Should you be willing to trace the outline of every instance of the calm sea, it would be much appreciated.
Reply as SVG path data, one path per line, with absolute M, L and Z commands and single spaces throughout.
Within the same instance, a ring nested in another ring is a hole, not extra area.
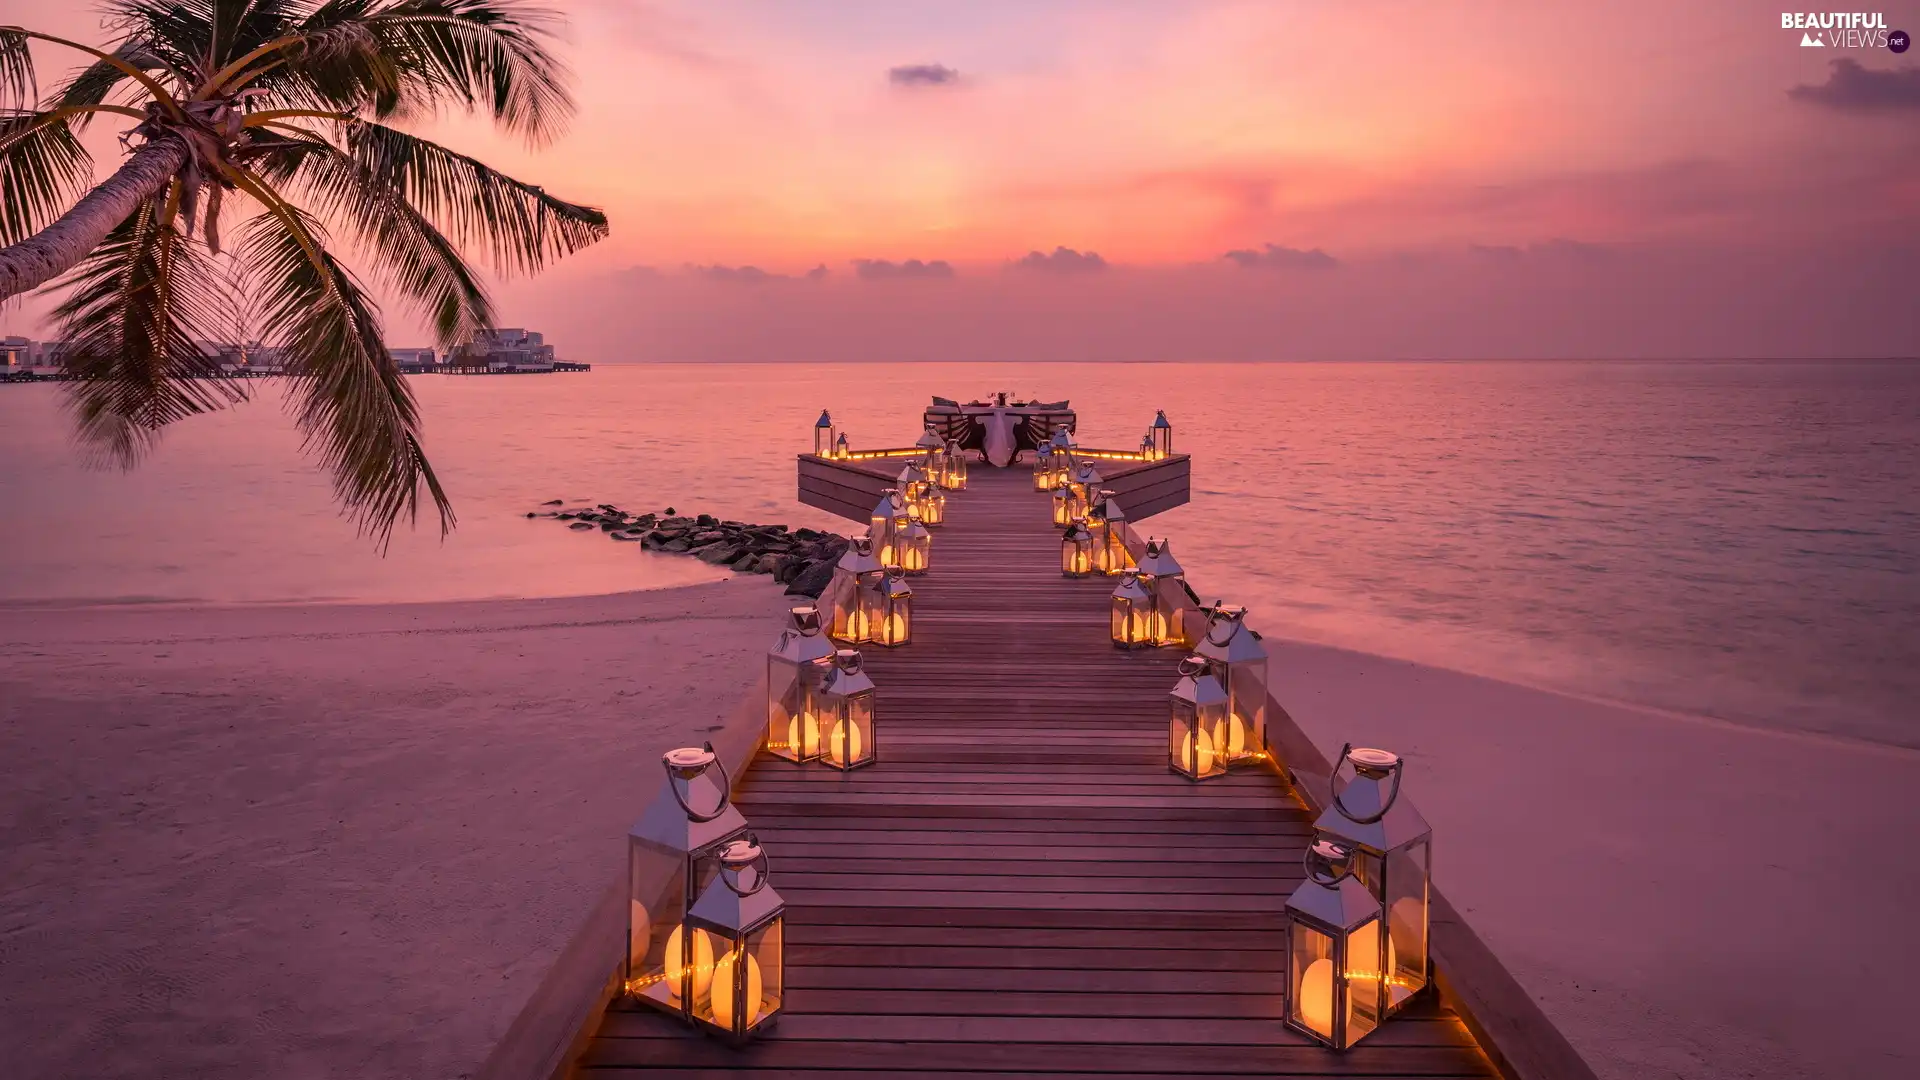
M 0 602 L 399 601 L 607 592 L 708 580 L 708 567 L 523 516 L 551 498 L 833 527 L 837 523 L 794 502 L 793 458 L 824 405 L 861 446 L 906 443 L 928 394 L 965 398 L 1000 390 L 1074 402 L 1084 444 L 1132 446 L 1157 407 L 1175 423 L 1177 448 L 1195 454 L 1193 503 L 1156 519 L 1202 590 L 1248 604 L 1262 630 L 1594 695 L 1745 722 L 1920 746 L 1910 707 L 1920 696 L 1920 365 L 1860 363 L 1399 363 L 1228 365 L 601 365 L 589 374 L 509 378 L 413 377 L 427 417 L 428 448 L 457 503 L 461 527 L 444 544 L 432 531 L 400 536 L 384 559 L 333 512 L 326 480 L 304 459 L 273 383 L 243 408 L 181 424 L 144 468 L 129 475 L 79 465 L 54 386 L 0 386 L 0 504 L 7 508 Z

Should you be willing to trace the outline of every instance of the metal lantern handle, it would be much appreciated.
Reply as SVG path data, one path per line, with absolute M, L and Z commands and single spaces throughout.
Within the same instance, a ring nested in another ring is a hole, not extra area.
M 1354 861 L 1350 853 L 1342 863 L 1339 871 L 1330 876 L 1322 871 L 1330 869 L 1331 864 L 1320 858 L 1316 858 L 1315 846 L 1310 844 L 1303 854 L 1303 867 L 1309 879 L 1325 887 L 1333 888 L 1346 878 L 1353 875 L 1355 871 Z
M 714 754 L 714 765 L 719 768 L 721 780 L 719 787 L 720 799 L 716 809 L 711 813 L 703 814 L 693 809 L 687 802 L 676 783 L 671 766 L 663 760 L 663 769 L 667 772 L 670 790 L 690 821 L 697 823 L 703 823 L 714 820 L 726 812 L 730 804 L 730 782 L 724 763 L 714 749 L 710 740 L 702 745 L 706 751 Z
M 1344 745 L 1339 759 L 1329 779 L 1330 794 L 1334 805 L 1344 817 L 1356 824 L 1372 824 L 1381 820 L 1391 809 L 1399 796 L 1404 759 L 1398 759 L 1389 768 L 1392 782 L 1389 795 L 1378 812 L 1364 817 L 1356 816 L 1348 811 L 1341 799 L 1340 789 L 1335 785 L 1340 767 L 1348 762 L 1352 745 L 1349 741 Z
M 1232 621 L 1223 617 L 1220 603 L 1216 602 L 1214 606 L 1209 609 L 1208 624 L 1205 635 L 1208 642 L 1217 646 L 1225 646 L 1232 636 L 1230 632 L 1225 640 L 1216 640 L 1215 635 L 1216 628 L 1222 624 Z
M 731 875 L 725 873 L 721 875 L 728 888 L 741 898 L 751 897 L 766 887 L 770 879 L 770 861 L 765 848 L 759 844 L 757 837 L 749 833 L 746 840 L 756 848 L 758 853 L 750 865 L 756 872 L 753 886 L 743 892 L 735 883 L 739 876 L 737 872 Z

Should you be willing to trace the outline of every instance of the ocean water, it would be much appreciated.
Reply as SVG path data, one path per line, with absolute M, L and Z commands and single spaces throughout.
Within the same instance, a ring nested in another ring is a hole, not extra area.
M 1194 455 L 1194 502 L 1151 520 L 1148 531 L 1168 535 L 1201 593 L 1247 604 L 1262 631 L 1730 721 L 1920 747 L 1910 703 L 1920 698 L 1920 365 L 1885 363 L 1551 363 L 1203 365 L 601 365 L 589 374 L 507 378 L 413 377 L 427 419 L 427 447 L 455 500 L 461 525 L 444 543 L 432 528 L 399 535 L 384 557 L 333 510 L 327 480 L 303 458 L 276 385 L 259 382 L 255 402 L 180 425 L 138 472 L 93 471 L 80 462 L 53 385 L 0 385 L 0 505 L 7 509 L 0 603 L 405 601 L 593 593 L 684 584 L 721 576 L 706 566 L 523 516 L 551 498 L 845 528 L 794 501 L 793 459 L 825 406 L 859 446 L 907 444 L 929 394 L 968 398 L 998 390 L 1074 402 L 1084 444 L 1132 447 L 1157 407 L 1173 420 L 1177 449 Z

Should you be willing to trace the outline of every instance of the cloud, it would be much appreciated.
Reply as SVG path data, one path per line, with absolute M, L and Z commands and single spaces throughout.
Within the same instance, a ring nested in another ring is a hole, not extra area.
M 685 269 L 688 273 L 712 280 L 733 283 L 758 284 L 779 280 L 786 280 L 788 275 L 772 273 L 751 265 L 743 265 L 736 267 L 721 265 L 706 265 L 688 264 Z
M 1051 254 L 1035 250 L 1011 264 L 1013 268 L 1062 275 L 1096 273 L 1106 270 L 1109 265 L 1103 257 L 1094 251 L 1081 252 L 1059 245 Z
M 811 281 L 818 281 L 826 279 L 832 271 L 823 263 L 806 272 L 805 277 Z
M 1904 109 L 1920 109 L 1920 66 L 1893 70 L 1868 70 L 1850 58 L 1831 61 L 1831 72 L 1826 83 L 1816 85 L 1804 84 L 1793 87 L 1786 92 L 1793 100 L 1839 110 L 1865 112 Z
M 1239 249 L 1226 252 L 1222 257 L 1235 263 L 1243 269 L 1264 268 L 1317 271 L 1331 269 L 1339 265 L 1339 261 L 1319 248 L 1308 250 L 1295 249 L 1267 243 L 1263 250 Z
M 935 63 L 902 65 L 890 68 L 887 73 L 888 81 L 894 86 L 911 88 L 949 86 L 958 82 L 960 75 L 958 70 Z
M 1489 261 L 1507 263 L 1530 259 L 1557 259 L 1587 263 L 1601 262 L 1612 258 L 1617 252 L 1605 245 L 1564 238 L 1552 238 L 1525 246 L 1468 244 L 1469 254 Z
M 864 280 L 907 279 L 950 279 L 956 276 L 953 266 L 943 260 L 924 261 L 917 259 L 911 259 L 898 263 L 887 260 L 869 259 L 855 259 L 853 263 L 858 277 Z

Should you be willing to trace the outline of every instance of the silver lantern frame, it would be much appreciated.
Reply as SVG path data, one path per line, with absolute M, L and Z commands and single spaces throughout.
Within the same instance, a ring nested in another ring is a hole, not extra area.
M 1228 700 L 1226 691 L 1212 672 L 1211 665 L 1199 657 L 1189 655 L 1180 662 L 1178 680 L 1169 694 L 1169 740 L 1167 750 L 1169 767 L 1175 773 L 1191 781 L 1198 782 L 1227 775 L 1225 759 L 1212 747 L 1225 721 Z
M 1385 974 L 1390 1001 L 1385 1015 L 1392 1016 L 1432 985 L 1431 945 L 1432 831 L 1429 823 L 1402 791 L 1405 760 L 1390 751 L 1348 745 L 1343 746 L 1330 781 L 1332 799 L 1313 825 L 1317 833 L 1351 848 L 1354 854 L 1354 874 L 1376 899 L 1387 934 L 1382 943 L 1381 969 Z M 1354 779 L 1341 786 L 1338 776 L 1343 765 L 1353 768 Z
M 818 721 L 815 696 L 830 667 L 835 648 L 823 629 L 819 611 L 813 604 L 789 608 L 790 625 L 783 629 L 767 656 L 768 674 L 768 718 L 765 735 L 767 749 L 774 755 L 796 763 L 804 763 L 819 755 Z M 807 753 L 808 734 L 815 750 Z
M 1154 611 L 1154 598 L 1141 579 L 1137 570 L 1126 570 L 1110 597 L 1110 639 L 1115 648 L 1138 649 L 1153 647 L 1151 623 Z
M 818 761 L 832 768 L 847 771 L 874 764 L 877 759 L 877 689 L 864 669 L 862 655 L 855 649 L 841 649 L 836 652 L 831 669 L 823 682 L 817 698 L 822 736 L 822 753 Z M 836 734 L 840 736 L 840 752 L 836 758 L 833 745 Z
M 1228 691 L 1232 715 L 1241 725 L 1241 747 L 1237 752 L 1229 751 L 1226 756 L 1229 764 L 1235 766 L 1257 762 L 1267 755 L 1266 721 L 1269 690 L 1269 656 L 1258 635 L 1245 621 L 1247 611 L 1244 607 L 1217 603 L 1209 609 L 1204 631 L 1193 651 L 1214 665 L 1216 674 Z
M 1385 939 L 1380 910 L 1367 887 L 1353 876 L 1352 851 L 1338 842 L 1322 838 L 1310 845 L 1303 859 L 1307 878 L 1287 900 L 1287 971 L 1286 1026 L 1334 1050 L 1345 1050 L 1377 1029 L 1388 1018 L 1380 1004 L 1386 994 L 1379 967 Z M 1327 1011 L 1324 1017 L 1311 1016 L 1322 1003 Z
M 824 458 L 830 457 L 834 451 L 837 432 L 828 410 L 824 409 L 814 427 L 814 455 Z
M 684 1018 L 689 1017 L 699 978 L 698 943 L 687 924 L 692 907 L 718 870 L 720 853 L 727 845 L 747 835 L 748 823 L 731 802 L 730 779 L 710 741 L 699 747 L 680 747 L 661 755 L 668 782 L 628 834 L 628 932 L 622 987 L 626 996 Z M 680 943 L 679 972 L 671 973 L 666 954 L 676 935 Z M 706 773 L 717 766 L 721 781 L 716 785 Z
M 728 845 L 719 855 L 720 872 L 690 908 L 686 922 L 690 932 L 711 936 L 726 946 L 724 955 L 715 947 L 715 971 L 710 983 L 722 981 L 721 969 L 729 969 L 724 979 L 732 992 L 723 1017 L 710 992 L 704 1008 L 689 1009 L 689 1018 L 701 1029 L 740 1046 L 773 1027 L 783 1013 L 786 994 L 784 900 L 771 886 L 770 865 L 764 849 L 751 834 Z M 763 981 L 760 999 L 749 1014 L 747 999 L 756 969 Z

